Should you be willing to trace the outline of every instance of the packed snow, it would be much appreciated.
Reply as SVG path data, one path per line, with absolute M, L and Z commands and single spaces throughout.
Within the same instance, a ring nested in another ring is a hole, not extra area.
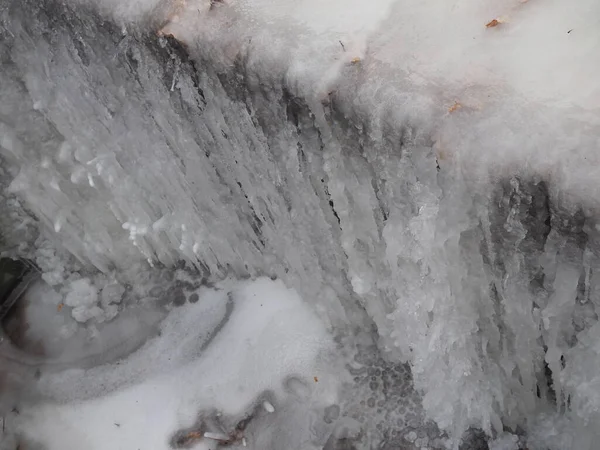
M 343 380 L 336 368 L 333 341 L 323 324 L 294 291 L 289 290 L 279 281 L 259 279 L 253 282 L 238 283 L 227 289 L 201 289 L 197 303 L 187 303 L 172 311 L 160 326 L 160 336 L 150 340 L 139 350 L 125 359 L 86 370 L 77 369 L 41 376 L 41 393 L 54 399 L 21 412 L 15 420 L 23 442 L 42 443 L 47 450 L 88 449 L 111 450 L 136 448 L 164 450 L 179 430 L 194 432 L 200 418 L 206 421 L 199 436 L 191 436 L 193 449 L 212 449 L 234 430 L 236 423 L 247 417 L 251 418 L 244 437 L 247 448 L 267 448 L 256 445 L 253 433 L 276 433 L 278 442 L 273 448 L 298 448 L 298 442 L 285 443 L 293 433 L 285 430 L 269 430 L 269 419 L 263 416 L 273 414 L 285 417 L 293 407 L 295 421 L 304 414 L 299 423 L 286 423 L 289 428 L 306 426 L 301 421 L 316 420 L 322 409 L 336 403 L 339 385 Z M 314 435 L 315 445 L 327 435 Z
M 71 1 L 62 6 L 36 1 L 13 4 L 2 14 L 3 64 L 1 70 L 0 136 L 5 194 L 3 228 L 10 229 L 10 254 L 36 261 L 44 280 L 64 296 L 63 318 L 92 329 L 119 319 L 121 285 L 143 286 L 145 271 L 184 262 L 202 278 L 274 276 L 296 289 L 327 328 L 345 337 L 373 324 L 379 349 L 391 364 L 409 363 L 426 414 L 457 443 L 470 427 L 485 430 L 493 448 L 510 449 L 528 439 L 528 448 L 591 449 L 598 438 L 600 398 L 597 394 L 600 243 L 598 131 L 600 4 L 592 0 L 338 1 L 286 0 Z M 61 444 L 51 430 L 63 417 L 66 423 L 127 405 L 153 387 L 157 394 L 144 405 L 173 402 L 147 434 L 164 442 L 170 426 L 192 427 L 192 412 L 175 414 L 185 398 L 170 376 L 190 377 L 207 363 L 202 356 L 188 366 L 159 363 L 173 370 L 151 376 L 150 349 L 187 339 L 157 339 L 127 361 L 140 372 L 137 384 L 127 385 L 127 370 L 108 366 L 95 369 L 112 391 L 99 400 L 86 399 L 82 406 L 45 407 L 32 414 L 43 440 Z M 70 391 L 102 393 L 75 373 L 39 380 L 60 399 Z M 237 415 L 266 385 L 258 385 L 230 409 Z M 173 310 L 164 327 L 184 310 L 208 308 L 221 295 L 205 293 L 206 305 Z M 227 383 L 239 383 L 240 362 L 229 362 Z M 257 399 L 264 413 L 280 411 L 277 400 Z M 221 402 L 190 381 L 196 399 Z M 130 432 L 106 421 L 111 436 Z M 112 19 L 100 25 L 92 10 Z M 309 361 L 317 353 L 301 345 Z M 192 349 L 201 337 L 191 332 Z M 102 275 L 78 276 L 85 269 Z M 295 336 L 306 345 L 307 332 Z

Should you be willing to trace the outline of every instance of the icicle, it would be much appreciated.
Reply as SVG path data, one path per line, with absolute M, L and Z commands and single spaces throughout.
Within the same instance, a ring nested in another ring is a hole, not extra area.
M 157 220 L 152 224 L 152 227 L 154 231 L 161 231 L 166 229 L 167 225 L 167 219 L 168 221 L 167 215 L 163 216 Z
M 57 179 L 56 178 L 52 178 L 49 184 L 51 188 L 52 188 L 57 191 L 61 192 L 61 190 Z
M 71 175 L 70 179 L 73 184 L 77 184 L 86 176 L 86 172 L 85 168 L 81 166 L 77 166 L 73 171 Z
M 57 217 L 54 223 L 54 231 L 58 234 L 61 230 L 64 223 L 64 217 L 60 216 L 58 217 Z

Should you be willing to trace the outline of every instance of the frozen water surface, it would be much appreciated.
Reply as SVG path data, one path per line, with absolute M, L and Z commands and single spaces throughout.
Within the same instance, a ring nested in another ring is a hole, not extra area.
M 260 448 L 394 448 L 593 449 L 598 438 L 599 296 L 598 132 L 599 4 L 591 0 L 467 0 L 289 1 L 275 0 L 171 1 L 0 0 L 0 123 L 2 252 L 28 261 L 41 277 L 2 325 L 2 445 L 13 450 L 19 438 L 43 448 L 168 448 L 218 445 Z M 258 290 L 271 306 L 265 311 L 245 295 Z

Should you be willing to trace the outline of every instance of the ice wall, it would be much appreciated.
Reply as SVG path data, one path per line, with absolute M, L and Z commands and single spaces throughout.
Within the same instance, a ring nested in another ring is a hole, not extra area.
M 595 348 L 598 255 L 597 202 L 598 59 L 595 2 L 500 2 L 467 0 L 448 4 L 437 1 L 327 2 L 156 2 L 56 4 L 50 1 L 2 2 L 2 45 L 0 125 L 6 196 L 7 237 L 17 222 L 88 268 L 135 278 L 131 267 L 187 262 L 208 276 L 275 274 L 300 291 L 336 327 L 362 326 L 359 304 L 377 325 L 381 347 L 392 360 L 409 361 L 428 414 L 456 437 L 471 425 L 493 433 L 505 426 L 534 428 L 538 412 L 556 408 L 580 438 L 592 442 L 600 399 L 593 395 L 599 361 Z M 47 255 L 32 251 L 52 283 L 62 283 L 61 273 L 51 272 Z M 30 225 L 19 220 L 25 210 L 31 214 Z

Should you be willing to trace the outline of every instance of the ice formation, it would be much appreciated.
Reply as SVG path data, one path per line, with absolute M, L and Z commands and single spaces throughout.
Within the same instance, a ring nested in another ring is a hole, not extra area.
M 49 0 L 1 1 L 0 136 L 6 201 L 1 225 L 11 254 L 42 261 L 45 280 L 63 290 L 89 294 L 73 302 L 76 319 L 91 321 L 110 315 L 94 288 L 72 278 L 73 271 L 97 270 L 118 284 L 138 284 L 143 265 L 161 267 L 182 261 L 211 277 L 274 275 L 299 291 L 331 328 L 344 337 L 365 326 L 364 311 L 377 328 L 379 349 L 394 363 L 408 362 L 427 415 L 457 441 L 467 428 L 480 428 L 495 438 L 497 447 L 513 445 L 514 437 L 499 435 L 506 428 L 528 434 L 530 448 L 592 448 L 597 437 L 600 398 L 597 394 L 598 278 L 598 103 L 600 93 L 597 19 L 600 7 L 596 1 L 441 0 L 315 1 L 258 0 L 89 2 L 77 0 L 60 4 Z

